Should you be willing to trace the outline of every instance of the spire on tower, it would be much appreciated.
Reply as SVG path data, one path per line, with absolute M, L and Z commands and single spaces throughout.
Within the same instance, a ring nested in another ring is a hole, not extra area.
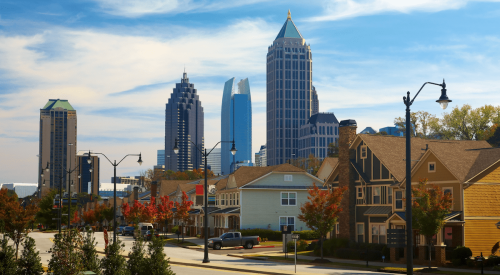
M 288 10 L 288 14 L 287 19 L 291 20 L 291 14 L 290 10 Z

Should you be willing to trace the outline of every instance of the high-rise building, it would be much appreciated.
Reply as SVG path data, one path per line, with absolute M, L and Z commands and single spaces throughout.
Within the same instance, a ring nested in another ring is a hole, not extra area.
M 180 171 L 192 170 L 204 167 L 204 160 L 198 150 L 204 150 L 204 114 L 199 97 L 193 83 L 189 83 L 186 72 L 184 72 L 180 83 L 177 83 L 166 105 L 165 134 L 165 155 L 170 157 L 165 157 L 165 170 Z M 176 137 L 178 140 L 178 145 L 179 151 L 176 155 L 173 150 Z
M 260 165 L 261 167 L 265 167 L 268 166 L 267 163 L 267 149 L 265 145 L 262 145 L 260 148 L 259 154 L 260 158 Z
M 306 44 L 304 39 L 293 22 L 289 11 L 287 19 L 271 46 L 268 47 L 267 60 L 267 104 L 266 108 L 267 114 L 267 165 L 276 165 L 284 163 L 293 156 L 298 157 L 298 146 L 299 130 L 301 126 L 307 123 L 312 111 L 312 56 L 310 46 Z
M 255 162 L 255 166 L 257 167 L 261 167 L 261 162 L 260 153 L 258 152 L 254 154 Z
M 333 113 L 317 113 L 310 117 L 307 124 L 301 126 L 300 130 L 299 149 L 299 153 L 298 157 L 302 158 L 306 158 L 311 154 L 319 159 L 323 159 L 328 156 L 328 148 L 329 144 L 333 143 L 337 144 L 338 140 L 338 132 L 339 122 Z
M 225 84 L 223 92 L 221 111 L 221 141 L 234 141 L 237 152 L 233 156 L 230 151 L 232 143 L 226 142 L 222 142 L 221 147 L 221 172 L 226 175 L 233 172 L 234 163 L 252 163 L 252 120 L 251 97 L 248 78 L 242 80 L 237 84 L 238 88 L 238 92 L 235 91 L 235 78 L 230 78 Z
M 319 101 L 318 97 L 317 92 L 314 86 L 313 85 L 312 96 L 312 112 L 311 110 L 312 115 L 319 113 Z
M 77 120 L 76 111 L 67 100 L 55 99 L 49 99 L 46 105 L 40 111 L 39 150 L 39 163 L 38 184 L 41 191 L 41 196 L 45 195 L 51 188 L 58 188 L 61 182 L 63 189 L 68 190 L 68 185 L 71 181 L 76 182 L 77 175 L 76 171 L 71 174 L 71 179 L 66 171 L 74 169 L 77 165 L 76 157 L 77 139 Z M 48 163 L 49 171 L 45 171 Z
M 207 165 L 211 167 L 209 169 L 215 174 L 213 175 L 217 175 L 221 174 L 221 148 L 214 148 L 212 152 L 208 155 L 207 160 Z
M 157 166 L 160 166 L 165 165 L 165 150 L 157 150 Z
M 91 164 L 88 163 L 89 155 L 89 150 L 84 151 L 78 151 L 77 156 L 77 161 L 78 167 L 76 173 L 81 176 L 78 179 L 78 183 L 79 189 L 71 189 L 75 191 L 73 192 L 82 193 L 93 194 L 98 195 L 99 191 L 100 175 L 100 161 L 98 155 L 94 155 L 90 152 Z

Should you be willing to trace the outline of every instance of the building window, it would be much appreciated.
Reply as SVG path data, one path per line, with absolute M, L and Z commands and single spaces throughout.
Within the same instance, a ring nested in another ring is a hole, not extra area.
M 436 171 L 436 166 L 435 162 L 429 162 L 428 165 L 428 172 L 431 173 Z
M 239 193 L 237 193 L 236 196 L 236 205 L 239 205 Z
M 363 243 L 364 241 L 364 224 L 362 223 L 358 223 L 356 227 L 357 233 L 357 242 L 359 243 Z
M 453 200 L 453 187 L 444 187 L 443 190 L 444 195 L 450 194 L 450 195 Z
M 293 175 L 284 175 L 284 181 L 293 181 Z
M 393 196 L 392 192 L 392 188 L 390 187 L 386 190 L 388 190 L 388 203 L 391 204 L 392 204 L 392 196 Z
M 294 231 L 295 223 L 295 217 L 279 217 L 280 226 L 280 230 L 281 232 L 284 228 L 282 227 L 286 226 L 288 227 L 287 230 L 290 231 Z
M 220 195 L 221 199 L 221 205 L 225 205 L 225 194 L 222 194 Z
M 336 238 L 339 238 L 340 236 L 340 230 L 339 223 L 336 223 L 335 226 L 335 230 Z
M 396 191 L 395 194 L 395 208 L 398 209 L 403 209 L 403 191 Z
M 380 204 L 381 196 L 381 187 L 373 187 L 373 204 Z
M 360 158 L 362 159 L 366 159 L 367 157 L 367 147 L 368 146 L 364 145 L 360 147 L 362 148 L 361 149 Z
M 297 193 L 295 192 L 281 192 L 281 205 L 284 206 L 295 206 L 296 204 L 296 197 Z
M 357 195 L 357 199 L 362 199 L 363 197 L 363 190 L 362 192 L 363 188 L 361 187 L 356 187 L 357 191 L 356 193 Z
M 372 233 L 372 243 L 376 243 L 385 244 L 386 242 L 386 225 L 372 224 L 371 235 Z

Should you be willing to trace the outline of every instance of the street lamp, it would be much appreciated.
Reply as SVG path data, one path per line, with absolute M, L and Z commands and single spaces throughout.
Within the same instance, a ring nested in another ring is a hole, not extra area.
M 116 168 L 126 157 L 131 156 L 139 156 L 138 162 L 141 166 L 143 162 L 141 157 L 141 153 L 139 154 L 128 154 L 121 159 L 117 164 L 116 160 L 115 159 L 113 163 L 105 154 L 101 153 L 94 153 L 94 155 L 95 155 L 99 154 L 104 156 L 114 168 L 114 197 L 113 218 L 113 243 L 116 243 L 116 208 L 117 210 L 116 201 Z M 93 168 L 89 169 L 92 170 L 92 169 Z
M 452 102 L 448 98 L 446 94 L 446 85 L 443 78 L 443 83 L 439 84 L 431 82 L 425 82 L 412 100 L 410 100 L 410 92 L 408 91 L 406 97 L 403 97 L 404 103 L 406 106 L 406 175 L 406 214 L 407 238 L 406 236 L 407 244 L 407 275 L 413 275 L 413 259 L 412 218 L 412 204 L 411 195 L 412 197 L 411 188 L 411 141 L 410 130 L 411 126 L 410 117 L 410 107 L 413 103 L 415 99 L 426 84 L 431 84 L 443 87 L 441 88 L 441 96 L 437 101 L 443 109 L 447 108 L 449 102 Z
M 204 256 L 203 263 L 209 263 L 210 261 L 208 257 L 208 189 L 207 170 L 208 172 L 207 165 L 207 158 L 210 153 L 215 149 L 215 147 L 221 143 L 232 143 L 232 147 L 230 151 L 233 156 L 236 154 L 237 150 L 235 147 L 234 139 L 233 141 L 219 141 L 207 154 L 207 150 L 205 147 L 204 152 L 200 150 L 196 144 L 191 141 L 190 142 L 195 146 L 205 159 L 204 166 L 205 175 L 204 190 L 204 198 L 205 204 L 204 208 L 205 216 L 203 220 L 204 226 Z M 179 150 L 178 145 L 178 140 L 176 137 L 175 141 L 175 145 L 173 149 L 174 153 L 178 154 Z

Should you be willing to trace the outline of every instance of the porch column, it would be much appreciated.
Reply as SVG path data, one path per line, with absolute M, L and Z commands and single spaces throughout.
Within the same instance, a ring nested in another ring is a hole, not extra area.
M 435 261 L 437 266 L 444 266 L 446 262 L 446 254 L 445 250 L 446 246 L 444 245 L 436 245 L 435 248 L 435 256 L 436 260 Z

